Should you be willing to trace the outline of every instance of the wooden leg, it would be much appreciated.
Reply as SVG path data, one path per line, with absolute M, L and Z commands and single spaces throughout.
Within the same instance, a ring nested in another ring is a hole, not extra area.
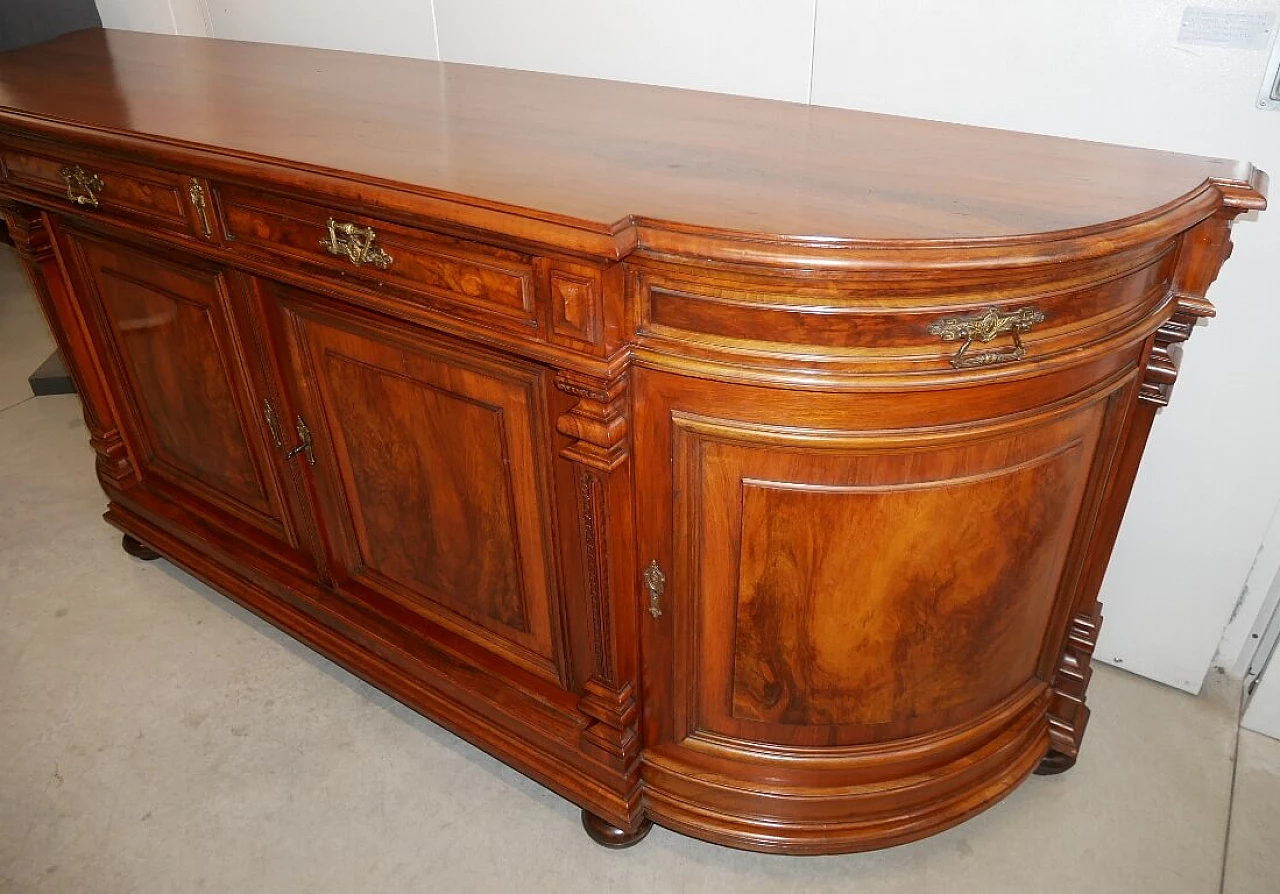
M 1057 775 L 1070 769 L 1076 762 L 1076 758 L 1051 749 L 1033 772 L 1037 775 Z
M 586 810 L 582 810 L 582 825 L 591 839 L 602 846 L 613 849 L 623 849 L 633 846 L 646 837 L 653 824 L 648 820 L 644 820 L 632 833 L 617 827 Z
M 150 561 L 160 558 L 160 554 L 130 535 L 124 534 L 122 538 L 122 547 L 126 553 L 141 560 Z

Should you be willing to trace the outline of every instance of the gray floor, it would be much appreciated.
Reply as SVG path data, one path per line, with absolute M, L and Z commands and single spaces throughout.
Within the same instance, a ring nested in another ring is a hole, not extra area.
M 103 507 L 75 397 L 24 399 L 25 376 L 49 351 L 48 336 L 7 250 L 0 248 L 0 620 L 0 892 L 157 892 L 507 892 L 792 892 L 1080 892 L 1269 892 L 1280 892 L 1280 742 L 1237 730 L 1238 686 L 1216 677 L 1198 699 L 1113 669 L 1098 668 L 1089 696 L 1094 713 L 1085 752 L 1075 770 L 1060 777 L 1031 779 L 1000 805 L 956 829 L 917 844 L 869 854 L 818 858 L 771 857 L 730 851 L 657 829 L 637 848 L 616 854 L 596 847 L 581 833 L 576 809 L 314 655 L 167 564 L 129 559 L 99 515 Z

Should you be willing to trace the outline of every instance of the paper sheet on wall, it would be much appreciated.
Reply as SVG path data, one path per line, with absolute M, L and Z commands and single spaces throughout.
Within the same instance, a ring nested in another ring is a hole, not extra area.
M 1222 48 L 1258 50 L 1269 47 L 1276 14 L 1268 10 L 1228 10 L 1194 6 L 1185 7 L 1181 22 L 1177 42 L 1181 44 L 1207 46 Z

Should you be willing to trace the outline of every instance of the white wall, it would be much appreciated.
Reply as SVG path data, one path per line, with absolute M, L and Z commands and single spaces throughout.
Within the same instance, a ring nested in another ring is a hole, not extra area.
M 441 58 L 445 60 L 666 85 L 804 102 L 808 96 L 815 0 L 561 0 L 434 0 L 441 42 Z
M 168 0 L 95 0 L 97 5 L 104 27 L 161 33 L 204 33 L 202 21 L 199 10 L 199 0 L 174 0 L 180 11 L 176 14 Z M 182 15 L 184 27 L 179 27 L 176 15 Z M 197 17 L 194 22 L 190 19 L 189 12 L 194 9 Z M 189 30 L 192 23 L 198 26 L 196 30 Z
M 430 0 L 95 0 L 105 27 L 276 43 L 425 58 L 438 59 L 433 7 Z
M 355 4 L 326 0 L 98 0 L 106 25 L 347 48 L 631 80 L 825 104 L 1250 160 L 1280 177 L 1280 114 L 1254 108 L 1267 52 L 1180 46 L 1176 40 L 1184 3 L 1165 0 L 907 0 L 853 3 L 839 0 L 539 0 L 366 0 Z M 1104 588 L 1107 616 L 1097 657 L 1185 689 L 1197 690 L 1230 619 L 1280 493 L 1280 468 L 1273 445 L 1280 442 L 1280 363 L 1272 362 L 1271 334 L 1280 330 L 1280 187 L 1274 211 L 1237 223 L 1235 254 L 1211 294 L 1222 315 L 1194 336 L 1172 406 L 1159 417 Z M 1253 623 L 1261 599 L 1243 599 L 1228 643 L 1235 649 Z M 1280 0 L 1193 0 L 1196 5 L 1275 10 Z
M 269 0 L 206 0 L 210 33 L 221 38 L 291 44 L 425 58 L 438 58 L 432 4 L 423 0 L 307 0 L 303 2 L 284 2 Z

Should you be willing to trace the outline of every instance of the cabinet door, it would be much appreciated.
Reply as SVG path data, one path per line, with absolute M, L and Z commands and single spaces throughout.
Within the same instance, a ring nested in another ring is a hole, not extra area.
M 641 518 L 643 561 L 660 560 L 667 577 L 662 616 L 647 627 L 648 743 L 677 760 L 697 750 L 758 760 L 770 748 L 779 756 L 779 780 L 799 766 L 796 756 L 810 749 L 829 758 L 879 743 L 945 734 L 992 712 L 1042 695 L 1056 647 L 1045 646 L 1062 608 L 1059 596 L 1109 399 L 1098 394 L 1044 413 L 999 422 L 912 426 L 894 432 L 893 415 L 908 396 L 767 394 L 747 387 L 687 383 L 646 371 L 638 376 L 639 400 L 656 421 L 637 432 L 637 475 L 655 497 Z
M 263 370 L 252 343 L 247 344 L 235 317 L 246 309 L 244 297 L 229 273 L 197 259 L 152 251 L 95 235 L 66 231 L 62 238 L 78 277 L 90 324 L 99 345 L 141 486 L 130 491 L 128 498 L 147 514 L 169 516 L 182 531 L 199 525 L 216 535 L 227 533 L 300 565 L 315 564 L 291 520 L 279 468 L 264 430 L 257 378 Z
M 504 680 L 515 665 L 559 689 L 564 677 L 555 589 L 546 410 L 546 373 L 539 367 L 505 358 L 501 360 L 350 310 L 279 285 L 261 283 L 264 304 L 280 329 L 279 340 L 288 346 L 296 412 L 313 435 L 314 465 L 310 466 L 328 542 L 333 587 L 399 627 L 451 647 Z

